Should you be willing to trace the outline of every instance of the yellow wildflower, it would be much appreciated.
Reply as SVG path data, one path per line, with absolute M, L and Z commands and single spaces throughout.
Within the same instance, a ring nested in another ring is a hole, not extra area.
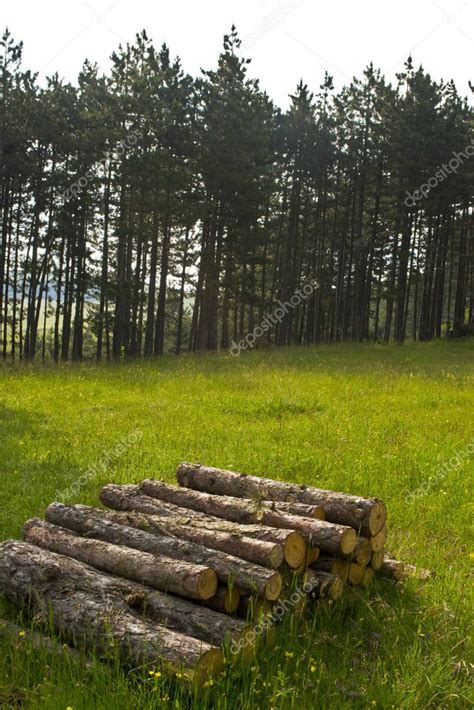
M 19 631 L 18 636 L 22 638 L 26 636 L 26 632 L 24 631 Z

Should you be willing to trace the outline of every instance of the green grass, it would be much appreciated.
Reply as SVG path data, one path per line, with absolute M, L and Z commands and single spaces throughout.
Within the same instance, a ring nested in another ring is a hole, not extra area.
M 0 504 L 0 538 L 18 537 L 22 523 L 30 516 L 42 515 L 47 505 L 89 469 L 86 483 L 69 501 L 95 504 L 100 486 L 109 481 L 130 483 L 153 475 L 172 481 L 177 463 L 186 459 L 385 499 L 389 509 L 390 550 L 407 561 L 436 571 L 436 578 L 424 584 L 413 580 L 401 585 L 379 580 L 370 593 L 329 609 L 319 610 L 301 622 L 285 619 L 275 650 L 263 652 L 252 670 L 227 672 L 197 698 L 190 696 L 177 680 L 124 673 L 118 664 L 86 663 L 32 650 L 26 637 L 0 641 L 0 706 L 61 709 L 187 707 L 252 708 L 471 708 L 469 671 L 469 635 L 473 591 L 468 578 L 473 542 L 469 522 L 473 466 L 465 447 L 474 440 L 474 342 L 466 340 L 394 347 L 346 345 L 287 349 L 232 358 L 228 356 L 197 356 L 98 366 L 7 366 L 0 368 L 1 495 Z M 118 455 L 110 455 L 106 472 L 96 464 L 137 429 L 143 437 Z M 431 477 L 428 494 L 407 505 L 405 495 Z M 457 450 L 464 455 L 441 477 L 434 477 Z M 3 613 L 14 618 L 12 607 L 4 604 Z

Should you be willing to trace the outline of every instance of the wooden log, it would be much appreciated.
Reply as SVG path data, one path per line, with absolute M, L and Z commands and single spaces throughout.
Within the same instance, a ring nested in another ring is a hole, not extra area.
M 190 463 L 180 463 L 177 472 L 178 482 L 183 486 L 199 491 L 216 494 L 247 498 L 259 497 L 275 501 L 297 502 L 323 506 L 327 521 L 353 527 L 365 536 L 376 535 L 386 522 L 387 514 L 386 508 L 382 501 L 374 498 L 365 498 L 303 485 L 289 483 Z
M 366 566 L 364 572 L 362 580 L 360 584 L 362 587 L 366 588 L 372 585 L 374 580 L 375 574 L 374 569 L 369 566 Z
M 385 553 L 383 563 L 380 569 L 380 574 L 398 581 L 411 577 L 417 578 L 421 580 L 426 580 L 432 578 L 432 572 L 428 570 L 420 568 L 410 564 L 405 563 L 395 558 L 388 553 Z
M 371 537 L 370 540 L 371 548 L 373 552 L 379 552 L 383 549 L 387 539 L 388 534 L 387 527 L 384 525 L 377 535 Z
M 364 579 L 364 574 L 366 569 L 366 565 L 361 565 L 357 563 L 351 562 L 349 568 L 349 582 L 352 584 L 357 586 L 361 585 Z
M 170 670 L 182 669 L 191 680 L 199 686 L 211 675 L 220 672 L 223 666 L 223 652 L 205 642 L 167 628 L 157 622 L 144 619 L 132 611 L 121 595 L 110 593 L 107 587 L 102 593 L 90 588 L 86 566 L 78 572 L 76 561 L 56 554 L 53 559 L 50 553 L 27 543 L 11 540 L 0 544 L 0 590 L 12 601 L 42 615 L 51 622 L 55 631 L 72 643 L 93 647 L 96 651 L 110 653 L 111 642 L 115 644 L 123 660 L 136 666 L 151 665 L 155 668 L 160 661 Z M 101 575 L 95 575 L 96 582 Z
M 120 596 L 132 610 L 159 622 L 172 629 L 214 645 L 221 646 L 230 640 L 239 638 L 246 631 L 246 626 L 239 620 L 233 619 L 198 605 L 186 599 L 174 596 L 123 578 L 110 575 L 99 571 L 73 558 L 65 557 L 41 548 L 34 547 L 26 543 L 21 543 L 29 555 L 45 567 L 45 574 L 50 569 L 64 568 L 64 573 L 71 581 L 71 586 L 91 590 L 100 595 L 111 595 Z
M 316 571 L 323 571 L 339 577 L 343 581 L 347 581 L 349 577 L 350 567 L 350 562 L 342 559 L 337 559 L 326 557 L 319 557 L 313 567 Z
M 237 614 L 240 618 L 250 622 L 255 622 L 263 615 L 271 612 L 271 606 L 264 600 L 254 595 L 241 595 L 240 598 L 237 610 Z
M 357 538 L 356 532 L 350 527 L 281 512 L 262 506 L 261 504 L 228 496 L 217 496 L 152 480 L 145 480 L 139 486 L 140 493 L 180 506 L 186 507 L 197 511 L 243 524 L 261 523 L 272 527 L 292 529 L 298 531 L 303 537 L 307 543 L 312 544 L 329 553 L 336 554 L 348 554 L 354 550 Z
M 174 538 L 157 533 L 151 534 L 142 530 L 118 524 L 91 512 L 53 502 L 46 511 L 46 518 L 51 522 L 62 526 L 82 535 L 114 544 L 128 547 L 155 555 L 159 557 L 163 556 L 209 567 L 215 571 L 220 582 L 225 584 L 233 583 L 249 592 L 257 592 L 272 600 L 277 599 L 281 592 L 282 580 L 279 573 L 216 550 L 211 550 L 195 543 Z
M 318 598 L 326 598 L 335 601 L 341 598 L 343 592 L 344 586 L 340 577 L 327 572 L 308 569 L 305 575 L 305 589 L 308 593 L 317 597 Z
M 181 596 L 197 599 L 209 599 L 215 594 L 217 587 L 217 578 L 214 570 L 206 566 L 174 559 L 164 556 L 159 558 L 152 554 L 105 542 L 99 540 L 82 538 L 62 528 L 37 519 L 27 521 L 23 529 L 25 540 L 45 549 L 77 559 L 98 569 L 135 581 L 144 583 L 154 588 L 175 593 Z
M 159 516 L 174 524 L 217 532 L 223 532 L 243 537 L 248 537 L 283 545 L 285 561 L 292 567 L 299 567 L 305 559 L 306 553 L 306 544 L 302 536 L 298 532 L 261 525 L 243 525 L 212 516 L 206 515 L 200 512 L 166 503 L 148 496 L 138 495 L 136 486 L 121 486 L 110 484 L 103 487 L 100 493 L 100 499 L 103 504 L 115 510 L 120 511 L 138 512 L 147 515 Z
M 309 566 L 315 562 L 318 558 L 320 553 L 320 549 L 317 547 L 309 545 L 308 548 L 306 560 L 306 565 Z
M 354 550 L 349 557 L 350 557 L 350 561 L 353 561 L 359 564 L 366 565 L 371 561 L 372 554 L 372 547 L 370 539 L 359 537 L 357 539 L 356 546 Z
M 324 508 L 319 505 L 310 505 L 303 503 L 279 502 L 260 500 L 259 503 L 263 505 L 267 509 L 275 510 L 284 513 L 322 520 L 326 519 Z
M 208 600 L 201 603 L 208 608 L 221 613 L 230 615 L 235 613 L 239 605 L 241 594 L 235 587 L 228 587 L 221 585 L 223 586 L 218 586 L 216 594 Z
M 384 557 L 385 553 L 383 549 L 382 550 L 375 552 L 372 553 L 370 565 L 375 570 L 379 570 L 382 566 L 384 559 Z
M 214 531 L 182 524 L 174 524 L 173 519 L 133 512 L 108 511 L 81 505 L 75 505 L 73 507 L 88 514 L 120 524 L 143 530 L 150 533 L 155 533 L 193 542 L 207 548 L 217 550 L 271 569 L 278 569 L 284 561 L 284 552 L 282 544 L 252 538 L 234 533 Z

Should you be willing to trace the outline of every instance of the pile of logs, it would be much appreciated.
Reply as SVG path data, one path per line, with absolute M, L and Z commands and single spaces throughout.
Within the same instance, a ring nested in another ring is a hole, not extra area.
M 198 686 L 222 669 L 226 654 L 230 662 L 251 662 L 259 644 L 271 644 L 274 621 L 282 616 L 277 605 L 298 614 L 313 600 L 339 600 L 346 585 L 370 587 L 377 572 L 397 579 L 417 571 L 384 553 L 387 534 L 385 504 L 377 500 L 182 462 L 177 469 L 177 486 L 150 479 L 136 485 L 107 485 L 100 491 L 100 501 L 108 509 L 53 503 L 46 509 L 45 520 L 33 519 L 24 523 L 24 542 L 10 540 L 0 544 L 0 591 L 36 616 L 50 621 L 54 630 L 73 644 L 92 645 L 100 653 L 108 653 L 112 644 L 126 662 L 135 667 L 160 665 L 180 674 Z M 259 633 L 252 632 L 258 622 Z

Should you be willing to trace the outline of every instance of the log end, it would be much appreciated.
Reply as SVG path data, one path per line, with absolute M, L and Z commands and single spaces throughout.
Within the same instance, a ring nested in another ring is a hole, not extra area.
M 272 568 L 277 569 L 281 566 L 285 559 L 284 550 L 282 546 L 283 545 L 275 544 L 270 554 L 269 559 L 269 563 Z
M 296 532 L 291 532 L 286 539 L 284 547 L 284 553 L 285 559 L 289 566 L 294 569 L 299 568 L 304 563 L 306 556 L 306 544 L 302 536 Z
M 282 576 L 277 572 L 273 574 L 265 586 L 265 596 L 267 600 L 273 601 L 277 600 L 281 594 L 283 583 Z
M 350 563 L 342 560 L 338 560 L 333 563 L 331 571 L 334 575 L 338 577 L 344 582 L 348 580 L 350 569 Z
M 375 552 L 372 553 L 371 562 L 371 567 L 375 570 L 379 570 L 382 566 L 384 559 L 384 551 L 382 548 L 382 550 Z
M 366 568 L 365 566 L 355 563 L 350 563 L 349 572 L 349 580 L 351 584 L 356 585 L 361 585 L 363 581 Z
M 210 568 L 207 568 L 200 572 L 197 585 L 198 593 L 201 599 L 206 600 L 212 598 L 216 594 L 218 582 L 216 572 Z
M 318 558 L 320 553 L 320 549 L 317 547 L 313 546 L 309 545 L 311 546 L 308 546 L 306 562 L 307 566 L 309 566 L 313 564 Z
M 373 552 L 378 552 L 382 550 L 384 546 L 387 539 L 388 534 L 387 527 L 384 525 L 380 531 L 374 536 L 370 537 L 371 548 Z
M 376 500 L 372 506 L 370 511 L 368 520 L 368 524 L 370 535 L 375 536 L 381 531 L 385 524 L 387 519 L 387 510 L 385 505 L 382 501 Z
M 340 577 L 336 577 L 332 582 L 331 586 L 329 590 L 329 598 L 334 601 L 338 601 L 342 597 L 344 589 L 344 583 Z
M 208 679 L 219 675 L 224 669 L 224 653 L 219 649 L 215 648 L 211 648 L 204 653 L 200 658 L 195 668 L 190 672 L 192 685 L 197 688 L 201 688 Z
M 361 582 L 361 586 L 365 588 L 371 586 L 374 580 L 375 574 L 374 570 L 370 567 L 366 567 L 364 571 L 363 577 Z
M 355 561 L 360 564 L 366 565 L 370 563 L 372 556 L 372 546 L 370 540 L 363 538 L 359 538 L 356 546 L 355 555 Z
M 314 509 L 312 517 L 319 520 L 326 520 L 326 516 L 325 511 L 323 506 L 315 506 Z
M 342 533 L 340 541 L 340 549 L 341 553 L 347 555 L 351 554 L 354 550 L 356 546 L 357 542 L 357 535 L 355 529 L 349 528 Z

